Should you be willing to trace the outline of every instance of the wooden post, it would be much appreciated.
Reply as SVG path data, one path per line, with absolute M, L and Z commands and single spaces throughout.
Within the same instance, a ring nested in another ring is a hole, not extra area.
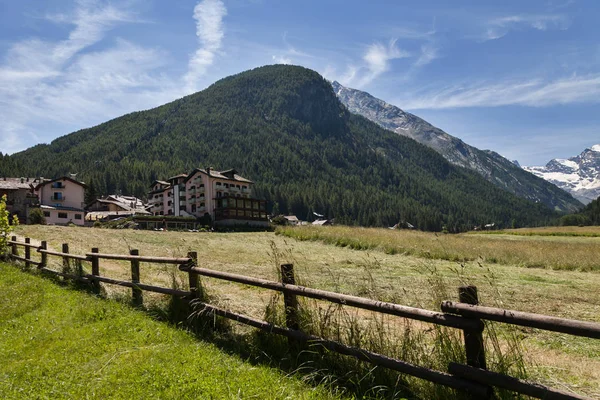
M 296 295 L 294 294 L 283 292 L 284 300 L 286 320 L 286 324 L 287 328 L 295 330 L 299 330 L 299 326 L 298 303 Z M 285 286 L 286 284 L 295 285 L 295 279 L 293 267 L 293 264 L 283 264 L 279 267 L 281 268 L 281 274 L 282 282 Z
M 464 330 L 464 336 L 467 364 L 477 368 L 486 369 L 485 352 L 482 331 Z M 459 302 L 475 305 L 478 305 L 478 299 L 477 288 L 474 286 L 461 286 L 459 289 Z
M 12 244 L 11 247 L 11 252 L 13 256 L 18 256 L 18 249 L 17 244 Z M 17 240 L 17 236 L 12 236 L 11 239 L 14 242 L 18 241 Z
M 142 289 L 135 285 L 132 288 L 132 301 L 133 305 L 137 307 L 141 307 L 143 303 L 143 294 Z M 136 284 L 140 283 L 140 267 L 139 269 L 140 264 L 139 260 L 131 260 L 131 275 L 132 283 Z M 130 249 L 130 255 L 137 256 L 139 255 L 139 250 L 135 249 Z
M 191 299 L 199 298 L 203 297 L 202 289 L 200 283 L 198 274 L 192 271 L 188 271 L 189 289 L 191 293 Z M 197 252 L 188 252 L 187 257 L 191 259 L 192 266 L 196 267 L 198 264 L 198 259 Z
M 45 253 L 41 253 L 41 259 L 40 263 L 39 268 L 43 268 L 47 267 L 47 256 L 49 256 Z M 40 249 L 45 250 L 47 249 L 47 242 L 45 241 L 41 241 L 41 244 Z
M 31 251 L 29 246 L 25 246 L 25 260 L 26 258 L 25 264 L 26 268 L 29 268 L 31 264 L 27 261 L 31 259 Z M 30 244 L 30 238 L 25 238 L 25 242 L 26 244 Z
M 99 266 L 99 258 L 96 256 L 92 256 L 91 264 L 92 270 L 92 275 L 98 276 L 100 275 Z M 97 279 L 92 281 L 92 286 L 94 293 L 99 294 L 100 294 L 100 283 Z M 97 248 L 92 248 L 91 251 L 93 253 L 99 253 L 99 249 Z
M 68 273 L 69 267 L 69 259 L 65 256 L 63 256 L 63 267 L 62 272 L 64 273 Z M 69 247 L 68 243 L 63 243 L 62 246 L 62 252 L 65 253 L 69 253 Z

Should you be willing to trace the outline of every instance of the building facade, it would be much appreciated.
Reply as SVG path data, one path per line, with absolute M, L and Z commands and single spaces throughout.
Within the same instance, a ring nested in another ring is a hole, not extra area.
M 58 179 L 48 180 L 40 179 L 40 181 L 35 187 L 35 193 L 36 193 L 47 224 L 56 225 L 66 225 L 70 223 L 83 226 L 85 217 L 84 205 L 84 197 L 86 186 L 83 182 L 78 181 L 72 177 L 63 177 Z
M 210 168 L 202 169 L 196 168 L 191 173 L 173 176 L 165 181 L 154 181 L 149 196 L 150 211 L 155 215 L 168 215 L 199 218 L 209 216 L 216 224 L 221 226 L 247 224 L 256 226 L 267 225 L 266 202 L 252 197 L 252 188 L 253 182 L 241 176 L 233 169 L 222 171 L 216 171 Z
M 6 194 L 7 199 L 6 201 L 7 209 L 11 215 L 16 215 L 21 223 L 26 223 L 29 212 L 30 209 L 39 206 L 39 201 L 37 196 L 34 192 L 34 186 L 40 182 L 38 178 L 12 178 L 4 177 L 0 179 L 0 198 Z

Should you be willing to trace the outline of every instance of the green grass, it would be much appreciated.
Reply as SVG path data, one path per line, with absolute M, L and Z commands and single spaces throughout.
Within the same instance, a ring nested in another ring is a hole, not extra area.
M 213 345 L 196 339 L 188 333 L 155 320 L 118 302 L 105 300 L 55 284 L 47 279 L 22 272 L 15 267 L 0 263 L 0 373 L 0 399 L 121 398 L 227 399 L 232 398 L 306 399 L 339 398 L 321 387 L 311 387 L 295 377 L 286 376 L 283 372 L 261 365 L 253 365 L 235 356 L 226 354 Z

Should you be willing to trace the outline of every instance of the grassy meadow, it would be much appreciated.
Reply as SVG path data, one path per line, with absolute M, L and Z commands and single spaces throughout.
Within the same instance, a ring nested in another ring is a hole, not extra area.
M 0 262 L 0 393 L 0 399 L 105 399 L 109 398 L 124 399 L 158 398 L 185 399 L 239 399 L 244 398 L 295 399 L 327 399 L 342 398 L 321 387 L 312 387 L 295 377 L 287 376 L 281 371 L 262 365 L 253 365 L 233 355 L 228 355 L 212 344 L 198 340 L 184 331 L 148 318 L 145 314 L 117 302 L 108 302 L 85 293 L 59 286 L 46 279 L 23 272 L 12 266 Z
M 477 285 L 482 304 L 569 318 L 600 322 L 600 238 L 584 236 L 566 236 L 498 234 L 445 235 L 430 233 L 346 227 L 319 227 L 282 228 L 275 233 L 200 233 L 94 229 L 71 227 L 39 226 L 20 226 L 17 235 L 48 241 L 49 248 L 60 249 L 62 243 L 69 243 L 71 253 L 82 254 L 97 246 L 101 252 L 127 254 L 131 248 L 139 249 L 141 255 L 184 256 L 189 251 L 198 251 L 200 266 L 257 277 L 278 280 L 277 266 L 284 262 L 293 262 L 298 280 L 307 286 L 436 310 L 441 300 L 457 300 L 457 287 L 465 283 Z M 579 338 L 526 328 L 508 329 L 501 325 L 493 325 L 502 339 L 495 346 L 504 351 L 516 343 L 527 364 L 528 378 L 552 386 L 600 398 L 600 343 L 591 339 Z M 381 318 L 367 312 L 333 310 L 322 303 L 311 303 L 317 332 L 326 332 L 347 341 L 356 339 L 332 330 L 333 322 L 349 327 L 351 332 L 358 325 L 362 330 L 361 344 L 378 335 L 386 337 L 375 344 L 393 339 L 405 346 L 392 352 L 421 364 L 428 363 L 430 358 L 444 360 L 446 356 L 432 355 L 436 338 L 429 325 L 417 323 L 410 325 L 395 318 Z M 273 304 L 272 292 L 206 278 L 202 281 L 215 303 L 262 319 Z M 186 276 L 172 267 L 143 263 L 141 269 L 141 282 L 186 287 Z M 129 263 L 109 260 L 101 260 L 101 275 L 129 279 Z M 106 295 L 123 298 L 130 295 L 130 290 L 105 285 Z M 144 293 L 146 304 L 165 302 L 165 296 Z M 53 268 L 60 269 L 60 261 L 52 256 Z M 497 356 L 490 355 L 492 365 L 500 365 Z M 408 330 L 414 333 L 410 339 L 400 337 Z M 458 358 L 461 348 L 447 350 Z M 411 347 L 423 347 L 419 351 L 405 352 Z M 240 333 L 249 331 L 241 326 Z

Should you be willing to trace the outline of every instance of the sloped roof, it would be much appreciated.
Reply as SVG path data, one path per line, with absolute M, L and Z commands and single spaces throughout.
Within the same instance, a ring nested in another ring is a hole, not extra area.
M 231 169 L 223 171 L 217 171 L 210 168 L 210 174 L 207 173 L 206 169 L 195 168 L 191 173 L 187 175 L 186 182 L 194 176 L 198 171 L 211 177 L 226 180 L 242 182 L 247 183 L 254 183 L 254 182 L 237 174 L 235 169 Z
M 0 189 L 9 190 L 28 189 L 32 188 L 34 183 L 39 183 L 39 178 L 14 178 L 4 177 L 0 179 Z
M 36 190 L 40 188 L 42 186 L 55 182 L 63 180 L 67 180 L 79 185 L 87 189 L 87 185 L 83 182 L 77 181 L 77 180 L 67 176 L 62 176 L 64 177 L 61 177 L 49 180 L 44 180 L 44 182 L 40 183 L 36 186 L 35 187 Z

